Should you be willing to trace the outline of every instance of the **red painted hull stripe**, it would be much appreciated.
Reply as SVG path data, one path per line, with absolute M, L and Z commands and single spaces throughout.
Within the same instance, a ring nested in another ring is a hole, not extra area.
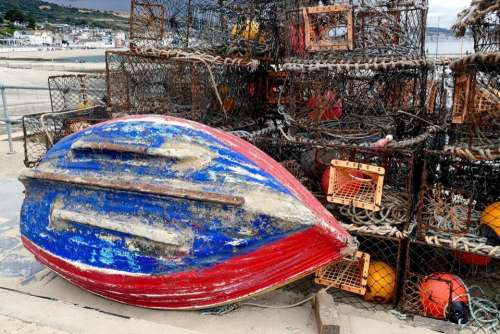
M 23 236 L 22 240 L 26 248 L 35 255 L 38 260 L 49 267 L 74 284 L 104 297 L 129 304 L 146 307 L 170 309 L 183 309 L 204 308 L 231 302 L 270 288 L 276 287 L 296 278 L 301 277 L 332 261 L 340 258 L 339 250 L 342 244 L 327 237 L 316 226 L 307 230 L 292 235 L 272 244 L 266 245 L 251 253 L 243 255 L 205 269 L 159 276 L 119 274 L 96 270 L 83 269 L 43 250 Z

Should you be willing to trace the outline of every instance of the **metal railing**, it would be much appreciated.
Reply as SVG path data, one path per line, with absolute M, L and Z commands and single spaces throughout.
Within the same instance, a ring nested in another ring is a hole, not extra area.
M 0 122 L 4 123 L 5 127 L 5 131 L 9 145 L 9 149 L 8 154 L 14 154 L 15 152 L 13 144 L 13 128 L 22 123 L 22 116 L 34 113 L 47 112 L 51 112 L 51 104 L 49 88 L 41 86 L 22 86 L 0 85 L 0 93 L 2 102 Z

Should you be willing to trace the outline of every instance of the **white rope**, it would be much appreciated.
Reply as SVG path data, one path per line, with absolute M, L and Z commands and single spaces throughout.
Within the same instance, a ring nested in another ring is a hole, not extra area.
M 484 333 L 500 333 L 500 310 L 494 302 L 483 297 L 476 297 L 471 294 L 471 290 L 478 290 L 479 294 L 483 296 L 485 295 L 484 291 L 478 286 L 472 286 L 468 288 L 464 282 L 460 279 L 461 284 L 465 287 L 466 293 L 455 297 L 455 300 L 465 296 L 467 297 L 469 311 L 472 321 L 469 320 L 466 324 L 459 324 L 461 328 L 476 327 L 480 330 L 484 331 Z M 498 298 L 500 295 L 497 295 L 497 300 Z
M 425 238 L 425 242 L 430 245 L 437 246 L 446 246 L 446 247 L 467 252 L 480 254 L 496 258 L 500 258 L 500 246 L 495 246 L 489 245 L 485 243 L 476 241 L 476 240 L 463 236 L 447 235 L 448 236 L 440 235 L 426 235 Z

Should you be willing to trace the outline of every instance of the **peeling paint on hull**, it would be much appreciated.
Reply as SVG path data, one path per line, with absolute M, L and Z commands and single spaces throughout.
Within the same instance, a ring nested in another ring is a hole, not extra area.
M 169 117 L 134 117 L 103 123 L 66 138 L 53 147 L 39 167 L 22 178 L 26 188 L 26 195 L 21 214 L 21 232 L 24 245 L 40 261 L 69 281 L 98 295 L 121 302 L 150 308 L 183 309 L 205 308 L 230 302 L 279 286 L 310 273 L 319 267 L 340 257 L 342 250 L 350 245 L 351 238 L 311 194 L 279 164 L 247 142 L 223 132 L 192 122 Z M 128 184 L 130 189 L 114 185 Z M 205 201 L 204 194 L 211 194 Z

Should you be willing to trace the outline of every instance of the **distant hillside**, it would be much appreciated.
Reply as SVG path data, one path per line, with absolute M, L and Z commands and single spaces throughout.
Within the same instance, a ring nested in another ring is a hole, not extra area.
M 427 35 L 431 35 L 438 34 L 438 33 L 441 35 L 451 35 L 454 33 L 450 30 L 445 28 L 431 27 L 427 27 Z
M 15 9 L 23 11 L 25 15 L 33 17 L 37 22 L 62 23 L 80 25 L 87 25 L 105 28 L 109 28 L 126 30 L 128 25 L 128 19 L 117 16 L 110 12 L 92 11 L 82 11 L 76 8 L 65 7 L 39 0 L 0 0 L 0 12 L 3 16 L 8 10 Z
M 46 1 L 69 7 L 83 8 L 87 8 L 101 10 L 108 10 L 125 12 L 129 12 L 130 8 L 130 0 L 69 0 L 46 0 Z

